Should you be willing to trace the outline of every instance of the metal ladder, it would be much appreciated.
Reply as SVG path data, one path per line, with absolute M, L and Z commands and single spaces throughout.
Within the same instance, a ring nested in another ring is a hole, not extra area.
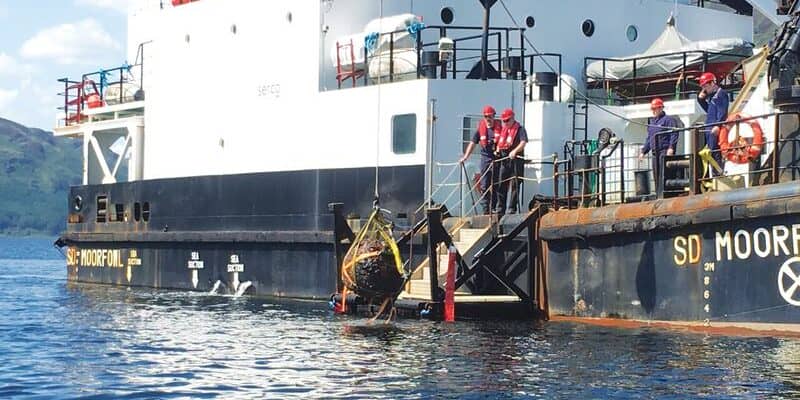
M 588 137 L 588 97 L 582 96 L 583 100 L 580 104 L 577 99 L 577 93 L 573 90 L 572 102 L 569 106 L 572 110 L 572 141 L 581 140 L 585 141 Z M 583 133 L 583 139 L 578 139 L 578 131 Z M 579 106 L 582 111 L 577 110 Z M 580 122 L 579 119 L 583 119 Z

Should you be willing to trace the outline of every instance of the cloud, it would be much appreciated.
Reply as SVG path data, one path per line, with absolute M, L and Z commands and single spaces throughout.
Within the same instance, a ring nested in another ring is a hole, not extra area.
M 20 62 L 19 60 L 3 52 L 0 52 L 0 79 L 3 78 L 29 79 L 40 70 L 34 64 Z M 1 79 L 0 84 L 2 84 Z
M 0 88 L 0 112 L 7 108 L 7 106 L 17 98 L 19 91 L 15 90 L 4 89 Z
M 16 60 L 12 57 L 3 52 L 0 52 L 0 75 L 4 74 L 8 74 L 16 70 Z
M 118 50 L 120 46 L 102 27 L 97 21 L 91 18 L 87 18 L 76 23 L 63 24 L 42 30 L 24 42 L 19 52 L 24 58 L 50 60 L 60 64 L 84 64 L 91 65 L 96 63 L 96 59 L 102 56 L 110 50 Z
M 79 6 L 91 6 L 95 7 L 112 9 L 124 13 L 131 9 L 134 4 L 136 0 L 76 0 L 75 4 Z

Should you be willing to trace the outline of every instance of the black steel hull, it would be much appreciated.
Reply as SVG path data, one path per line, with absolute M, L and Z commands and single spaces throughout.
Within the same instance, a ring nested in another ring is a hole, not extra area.
M 796 184 L 776 185 L 770 193 L 756 189 L 739 191 L 713 197 L 699 195 L 697 199 L 666 201 L 649 205 L 627 205 L 608 210 L 558 212 L 543 222 L 542 233 L 546 241 L 549 308 L 552 315 L 661 321 L 679 321 L 715 325 L 743 323 L 787 324 L 786 328 L 800 330 L 800 213 L 800 192 Z
M 70 196 L 70 223 L 61 240 L 67 251 L 68 279 L 72 281 L 173 289 L 208 291 L 217 285 L 219 291 L 233 293 L 242 281 L 251 283 L 246 293 L 251 294 L 305 298 L 326 298 L 336 291 L 337 277 L 333 235 L 333 218 L 327 203 L 342 202 L 345 214 L 355 213 L 365 219 L 372 208 L 375 176 L 373 167 L 353 169 L 298 171 L 166 179 L 113 184 L 73 187 Z M 381 168 L 379 178 L 382 207 L 407 214 L 410 220 L 423 198 L 424 166 Z M 145 202 L 149 213 L 146 221 L 142 212 Z M 80 196 L 81 208 L 75 207 L 75 198 Z

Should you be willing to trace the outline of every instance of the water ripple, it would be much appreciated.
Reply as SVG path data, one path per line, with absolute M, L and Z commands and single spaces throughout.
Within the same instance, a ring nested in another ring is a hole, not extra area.
M 564 323 L 504 322 L 461 322 L 454 324 L 404 320 L 387 325 L 331 315 L 321 303 L 272 300 L 65 283 L 63 260 L 28 260 L 9 253 L 0 245 L 0 356 L 0 398 L 252 398 L 566 398 L 800 398 L 800 341 L 771 338 L 710 337 L 649 329 L 623 330 Z

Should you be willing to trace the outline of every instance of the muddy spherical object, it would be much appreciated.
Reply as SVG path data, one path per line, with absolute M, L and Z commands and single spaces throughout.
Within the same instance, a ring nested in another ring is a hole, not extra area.
M 389 248 L 383 242 L 376 240 L 365 240 L 359 247 L 357 254 L 363 254 L 380 252 L 378 254 L 364 259 L 356 263 L 353 268 L 353 272 L 355 287 L 349 288 L 363 297 L 373 299 L 381 299 L 394 296 L 400 292 L 403 282 L 403 278 L 397 269 L 394 257 Z

